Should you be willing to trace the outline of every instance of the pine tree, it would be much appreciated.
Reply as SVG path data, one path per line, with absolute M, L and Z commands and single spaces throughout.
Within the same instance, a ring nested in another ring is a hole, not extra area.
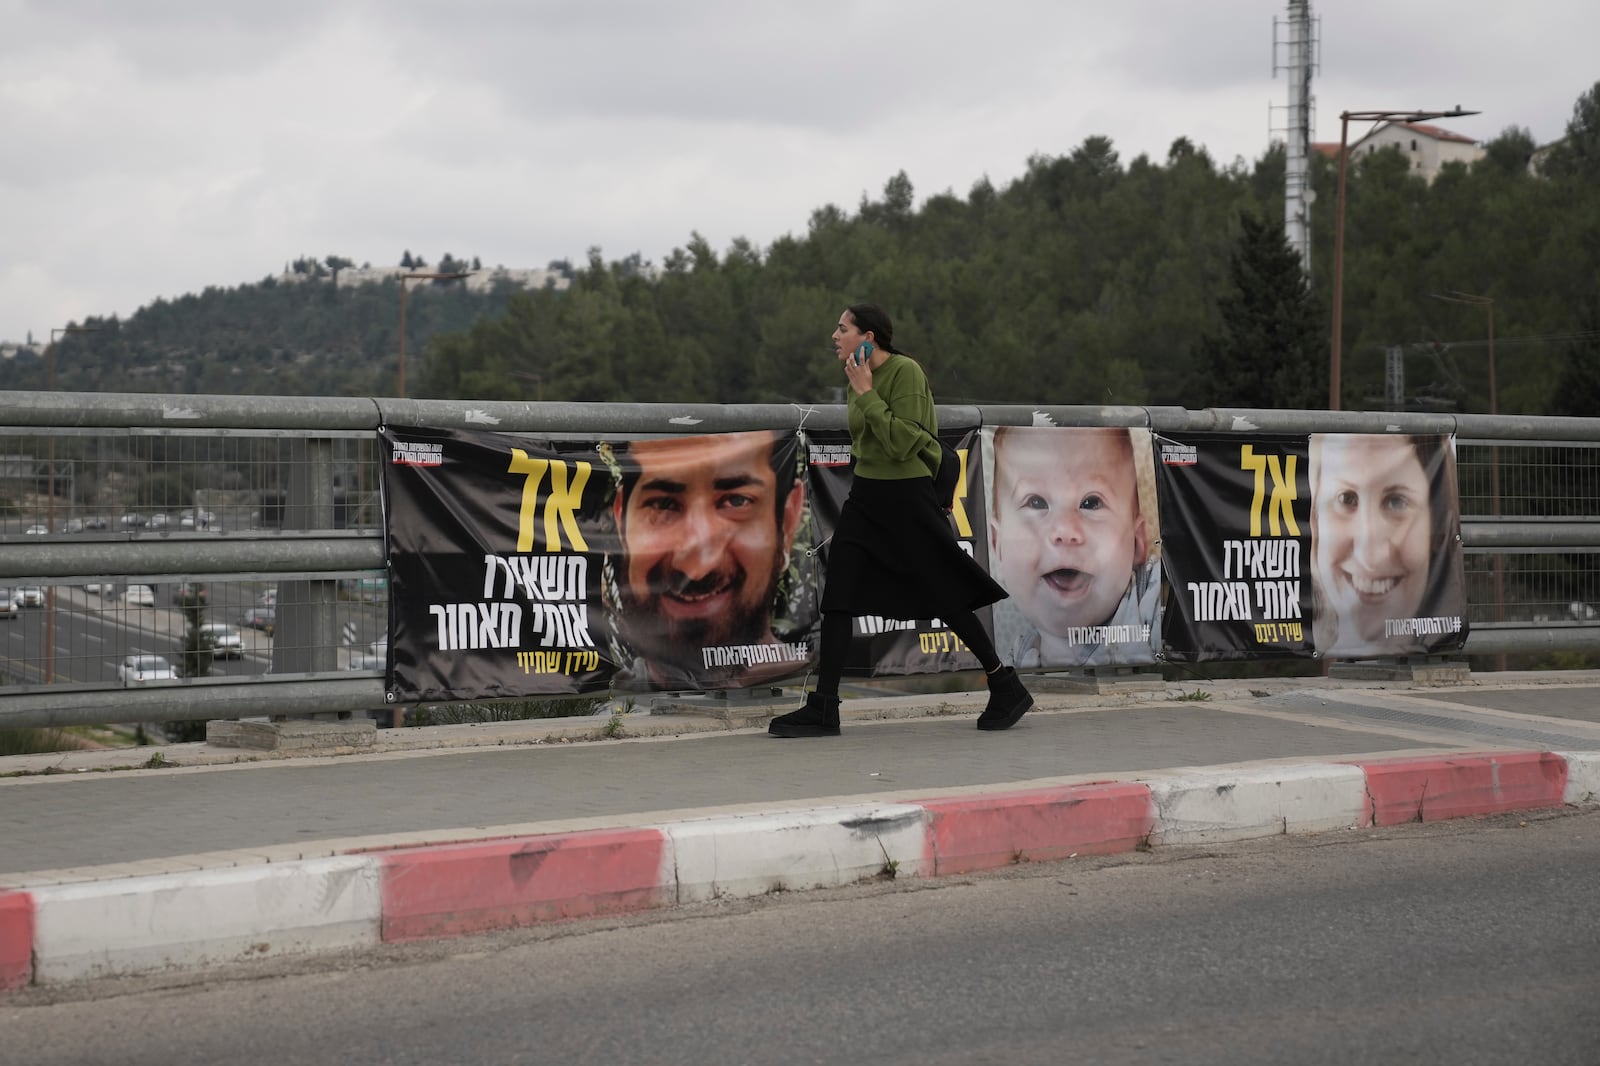
M 1301 261 L 1280 228 L 1257 215 L 1247 213 L 1240 216 L 1240 236 L 1230 257 L 1229 270 L 1233 291 L 1220 300 L 1221 332 L 1205 339 L 1200 346 L 1199 396 L 1207 406 L 1295 409 L 1320 409 L 1326 402 L 1326 341 Z
M 1549 402 L 1549 413 L 1560 416 L 1592 417 L 1600 408 L 1600 299 L 1580 313 L 1580 329 L 1574 339 L 1568 342 L 1560 372 Z

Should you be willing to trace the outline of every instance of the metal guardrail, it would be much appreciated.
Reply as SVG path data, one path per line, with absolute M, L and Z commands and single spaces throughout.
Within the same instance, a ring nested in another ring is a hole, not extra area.
M 0 519 L 0 583 L 47 588 L 51 624 L 104 626 L 132 646 L 145 636 L 171 643 L 186 622 L 172 601 L 130 606 L 128 588 L 210 588 L 209 616 L 231 625 L 271 590 L 277 622 L 269 635 L 249 630 L 239 667 L 225 662 L 222 673 L 144 687 L 123 687 L 112 679 L 72 680 L 53 670 L 104 661 L 104 653 L 25 655 L 0 693 L 0 728 L 376 712 L 385 707 L 382 673 L 356 652 L 385 610 L 384 599 L 364 591 L 385 575 L 374 431 L 383 425 L 460 427 L 572 437 L 701 433 L 767 428 L 845 429 L 843 405 L 598 404 L 0 392 L 0 489 L 20 512 Z M 1524 514 L 1538 493 L 1524 492 L 1515 515 L 1463 513 L 1473 617 L 1467 655 L 1600 650 L 1600 488 L 1579 477 L 1544 514 Z M 1456 434 L 1466 513 L 1487 461 L 1497 475 L 1600 464 L 1600 419 L 1114 406 L 940 406 L 940 424 L 952 428 L 992 425 L 1138 426 L 1160 432 L 1403 432 Z M 1518 458 L 1519 449 L 1539 451 L 1538 464 Z M 1497 599 L 1472 594 L 1493 588 L 1512 592 Z M 132 520 L 164 516 L 158 527 Z

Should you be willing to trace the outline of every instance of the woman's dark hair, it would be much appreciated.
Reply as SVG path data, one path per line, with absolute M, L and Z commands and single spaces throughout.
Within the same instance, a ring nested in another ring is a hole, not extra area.
M 887 313 L 878 305 L 871 303 L 861 303 L 848 306 L 847 310 L 850 314 L 857 328 L 864 332 L 873 332 L 876 346 L 891 354 L 904 354 L 893 345 L 893 325 Z

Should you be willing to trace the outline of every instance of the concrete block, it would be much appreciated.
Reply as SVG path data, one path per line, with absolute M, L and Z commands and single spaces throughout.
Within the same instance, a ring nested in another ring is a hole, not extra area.
M 1421 686 L 1463 685 L 1471 682 L 1470 666 L 1464 661 L 1379 659 L 1330 663 L 1327 676 L 1336 680 L 1407 682 Z
M 1166 691 L 1167 683 L 1160 673 L 1137 667 L 1092 667 L 1079 670 L 1026 675 L 1023 680 L 1033 693 L 1105 694 Z
M 660 829 L 628 828 L 549 834 L 394 850 L 375 855 L 382 867 L 382 939 L 387 942 L 461 935 L 552 921 L 647 910 L 672 904 L 671 844 Z
M 44 983 L 202 967 L 264 956 L 373 945 L 379 941 L 380 897 L 379 863 L 371 857 L 342 857 L 35 888 L 35 981 Z
M 703 716 L 738 725 L 751 725 L 768 720 L 776 715 L 796 708 L 803 697 L 785 697 L 781 687 L 758 686 L 751 689 L 723 690 L 701 693 L 659 695 L 649 698 L 648 705 L 650 715 L 688 715 Z
M 931 815 L 930 847 L 923 866 L 934 876 L 993 869 L 1024 861 L 1051 861 L 1079 854 L 1112 854 L 1135 849 L 1148 839 L 1155 822 L 1149 787 L 1143 783 L 1110 782 L 1066 785 L 921 802 Z
M 1363 764 L 1375 823 L 1379 826 L 1563 806 L 1567 784 L 1567 760 L 1559 755 L 1542 752 L 1498 752 L 1387 760 Z
M 1358 766 L 1328 764 L 1204 771 L 1148 781 L 1156 811 L 1156 825 L 1151 837 L 1154 844 L 1196 844 L 1248 839 L 1279 834 L 1329 831 L 1370 824 L 1365 775 Z
M 376 738 L 376 724 L 372 719 L 352 719 L 340 721 L 331 721 L 296 719 L 268 722 L 214 720 L 207 723 L 207 743 L 215 746 L 245 748 L 257 750 L 301 752 L 350 747 L 365 748 L 374 746 Z
M 760 895 L 770 892 L 844 885 L 883 875 L 908 876 L 920 875 L 927 841 L 927 817 L 920 805 L 886 803 L 697 819 L 661 826 L 673 841 L 678 903 Z
M 1567 763 L 1567 775 L 1563 798 L 1565 804 L 1577 806 L 1592 806 L 1600 804 L 1600 751 L 1558 753 Z
M 24 986 L 30 982 L 33 974 L 34 906 L 32 896 L 25 892 L 0 892 L 0 992 Z

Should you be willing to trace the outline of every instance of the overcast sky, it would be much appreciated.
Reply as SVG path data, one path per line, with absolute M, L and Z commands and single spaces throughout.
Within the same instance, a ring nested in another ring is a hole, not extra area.
M 804 234 L 812 210 L 830 202 L 851 211 L 903 168 L 918 194 L 965 193 L 984 175 L 1000 188 L 1020 175 L 1030 154 L 1065 155 L 1090 135 L 1111 136 L 1125 163 L 1142 152 L 1161 162 L 1179 135 L 1206 147 L 1220 163 L 1260 157 L 1289 90 L 1274 70 L 1274 20 L 1286 18 L 1287 0 L 376 0 L 0 0 L 0 340 L 48 339 L 50 330 L 93 315 L 130 314 L 153 299 L 261 280 L 301 254 L 393 265 L 407 249 L 436 263 L 442 253 L 532 268 L 600 246 L 608 261 L 637 251 L 655 262 L 698 230 L 719 252 L 740 235 L 763 247 L 785 233 Z M 1338 141 L 1340 110 L 1468 107 L 1485 113 L 1448 126 L 1481 141 L 1520 125 L 1542 143 L 1561 137 L 1575 99 L 1599 80 L 1600 5 L 1594 0 L 1312 0 L 1321 38 L 1315 140 Z

